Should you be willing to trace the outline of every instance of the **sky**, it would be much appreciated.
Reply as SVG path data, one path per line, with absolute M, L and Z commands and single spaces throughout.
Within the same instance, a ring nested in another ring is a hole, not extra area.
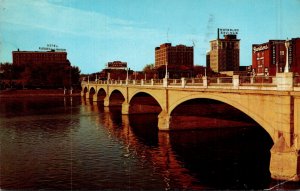
M 240 66 L 252 65 L 251 49 L 253 44 L 264 43 L 272 39 L 287 39 L 300 37 L 300 0 L 0 0 L 0 62 L 12 62 L 12 51 L 19 49 L 23 51 L 39 51 L 39 47 L 45 47 L 49 44 L 56 44 L 59 48 L 66 49 L 71 65 L 79 67 L 83 74 L 98 72 L 105 68 L 107 62 L 118 61 L 128 62 L 128 67 L 136 71 L 141 71 L 147 64 L 155 63 L 155 47 L 167 42 L 173 45 L 181 44 L 194 47 L 194 65 L 206 65 L 206 52 L 210 50 L 209 42 L 217 38 L 217 28 L 239 29 L 240 49 Z

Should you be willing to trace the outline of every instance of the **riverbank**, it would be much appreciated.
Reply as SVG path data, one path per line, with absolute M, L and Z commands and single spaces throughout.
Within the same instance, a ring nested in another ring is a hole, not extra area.
M 29 89 L 19 90 L 13 89 L 9 89 L 11 90 L 0 90 L 0 98 L 7 98 L 26 97 L 38 97 L 42 96 L 45 97 L 50 96 L 62 97 L 66 96 L 67 97 L 75 97 L 80 96 L 80 90 L 73 90 L 72 94 L 70 94 L 70 91 L 66 91 L 66 94 L 64 94 L 64 90 L 62 89 L 34 89 L 36 90 Z

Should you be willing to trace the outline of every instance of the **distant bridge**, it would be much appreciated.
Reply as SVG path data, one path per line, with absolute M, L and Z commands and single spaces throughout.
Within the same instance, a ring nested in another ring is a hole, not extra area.
M 300 145 L 300 87 L 299 80 L 294 78 L 292 73 L 280 73 L 275 77 L 264 77 L 258 78 L 234 76 L 229 78 L 210 78 L 204 77 L 200 79 L 188 79 L 136 80 L 117 80 L 99 81 L 95 82 L 87 81 L 82 81 L 82 91 L 81 95 L 94 101 L 103 101 L 105 106 L 118 105 L 122 105 L 122 114 L 145 113 L 158 113 L 158 126 L 159 130 L 175 130 L 179 128 L 177 124 L 180 122 L 180 128 L 187 128 L 190 124 L 194 123 L 193 119 L 187 123 L 181 123 L 179 118 L 172 116 L 172 112 L 181 105 L 191 100 L 202 99 L 206 99 L 219 101 L 234 107 L 248 116 L 258 123 L 270 136 L 274 143 L 271 152 L 270 171 L 273 178 L 278 179 L 299 181 L 300 173 L 300 159 L 299 155 Z

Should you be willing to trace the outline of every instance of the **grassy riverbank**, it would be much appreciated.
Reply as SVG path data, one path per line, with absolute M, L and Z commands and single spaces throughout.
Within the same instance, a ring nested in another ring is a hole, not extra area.
M 72 95 L 70 95 L 70 91 L 66 91 L 66 94 L 64 94 L 64 90 L 62 89 L 34 89 L 36 90 L 29 89 L 19 90 L 12 89 L 8 90 L 0 90 L 0 98 L 3 97 L 1 98 L 8 97 L 6 98 L 13 97 L 11 98 L 20 97 L 37 97 L 44 96 L 42 97 L 51 96 L 70 96 L 74 97 L 76 96 L 80 96 L 80 90 L 73 90 Z

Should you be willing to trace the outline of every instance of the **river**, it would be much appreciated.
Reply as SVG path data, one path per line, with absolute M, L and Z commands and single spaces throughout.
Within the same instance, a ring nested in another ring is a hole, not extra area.
M 299 188 L 295 183 L 283 184 L 270 178 L 269 165 L 272 142 L 261 127 L 233 127 L 183 131 L 161 132 L 157 130 L 157 116 L 148 114 L 132 115 L 121 115 L 120 107 L 108 107 L 87 101 L 77 97 L 69 98 L 33 97 L 35 98 L 0 98 L 0 189 L 36 190 L 40 189 L 69 190 L 73 189 L 96 190 L 106 189 L 113 190 L 163 190 L 186 189 L 202 190 L 213 189 L 238 189 Z

